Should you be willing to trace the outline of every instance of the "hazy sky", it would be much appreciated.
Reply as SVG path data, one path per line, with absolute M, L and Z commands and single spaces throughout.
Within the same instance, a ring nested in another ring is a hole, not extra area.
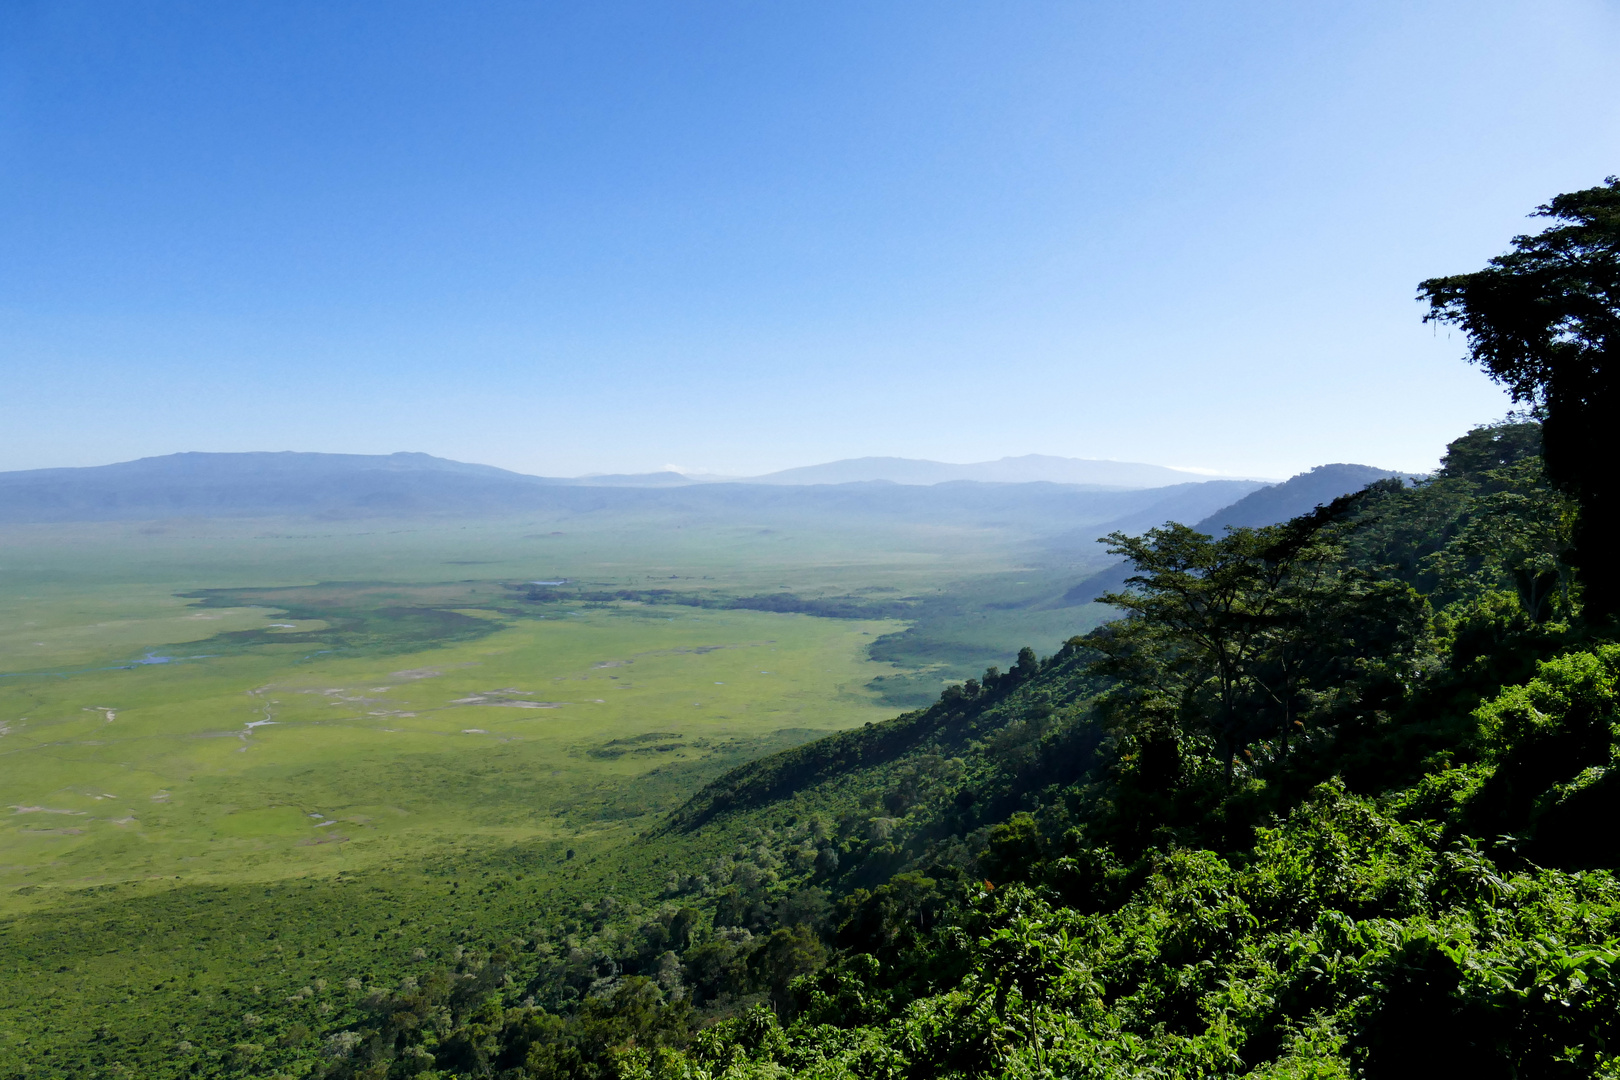
M 553 475 L 680 466 L 741 474 L 869 453 L 970 461 L 1031 452 L 1124 459 L 1278 477 L 1327 460 L 1425 470 L 1449 438 L 1508 407 L 1451 336 L 1422 325 L 1413 287 L 1424 276 L 1473 269 L 1503 248 L 1537 202 L 1620 171 L 1620 6 L 1574 0 L 1355 3 L 695 2 L 216 2 L 0 0 L 0 469 L 100 463 L 183 450 L 417 451 Z

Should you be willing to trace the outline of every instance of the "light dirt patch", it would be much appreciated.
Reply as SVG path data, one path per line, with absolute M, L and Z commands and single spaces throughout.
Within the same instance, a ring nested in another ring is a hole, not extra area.
M 452 701 L 450 705 L 469 706 L 494 706 L 539 709 L 557 708 L 570 703 L 537 701 L 517 696 L 532 693 L 515 688 L 504 688 L 499 690 L 485 691 Z

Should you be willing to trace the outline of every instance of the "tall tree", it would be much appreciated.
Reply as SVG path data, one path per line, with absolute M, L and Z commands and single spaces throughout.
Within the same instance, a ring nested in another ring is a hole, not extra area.
M 1356 528 L 1366 500 L 1382 491 L 1370 489 L 1340 498 L 1284 525 L 1231 529 L 1217 539 L 1173 522 L 1134 538 L 1115 532 L 1102 541 L 1135 565 L 1127 590 L 1100 598 L 1129 614 L 1087 640 L 1100 655 L 1092 670 L 1119 681 L 1108 703 L 1151 725 L 1170 724 L 1207 739 L 1229 783 L 1235 758 L 1253 741 L 1263 740 L 1284 757 L 1294 731 L 1359 712 L 1365 693 L 1400 677 L 1410 659 L 1409 643 L 1425 620 L 1422 599 L 1402 582 L 1368 573 L 1348 563 L 1342 537 Z
M 1263 621 L 1273 598 L 1256 587 L 1260 548 L 1255 529 L 1235 529 L 1219 541 L 1173 521 L 1135 538 L 1116 531 L 1103 539 L 1110 553 L 1130 559 L 1137 572 L 1126 580 L 1132 589 L 1102 596 L 1101 601 L 1121 608 L 1133 616 L 1095 642 L 1104 656 L 1096 672 L 1118 678 L 1137 689 L 1151 687 L 1158 697 L 1175 701 L 1181 721 L 1209 735 L 1228 784 L 1235 755 L 1257 730 L 1256 688 L 1248 670 L 1263 642 Z
M 1569 558 L 1579 571 L 1587 617 L 1594 621 L 1620 615 L 1620 559 L 1613 558 L 1620 529 L 1620 458 L 1612 426 L 1620 411 L 1617 363 L 1620 358 L 1620 177 L 1609 177 L 1603 185 L 1557 196 L 1533 214 L 1555 222 L 1539 234 L 1514 237 L 1511 251 L 1490 260 L 1485 270 L 1429 279 L 1419 285 L 1419 299 L 1430 304 L 1425 320 L 1461 327 L 1469 342 L 1469 356 L 1543 420 L 1543 454 L 1548 478 L 1575 501 L 1580 510 Z

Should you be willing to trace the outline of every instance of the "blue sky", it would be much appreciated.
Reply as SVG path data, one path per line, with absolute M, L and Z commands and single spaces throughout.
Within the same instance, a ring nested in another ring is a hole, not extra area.
M 1167 3 L 884 2 L 418 3 L 0 1 L 0 469 L 93 464 L 182 450 L 422 451 L 545 474 L 689 467 L 742 474 L 868 453 L 969 461 L 1038 451 L 1280 476 L 1329 460 L 1428 469 L 1449 437 L 1508 408 L 1451 336 L 1421 324 L 1413 287 L 1423 276 L 1472 269 L 1503 248 L 1536 203 L 1620 170 L 1620 8 L 1611 2 Z

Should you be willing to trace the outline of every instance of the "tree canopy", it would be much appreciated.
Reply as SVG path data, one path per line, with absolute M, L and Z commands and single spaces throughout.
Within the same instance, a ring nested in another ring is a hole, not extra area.
M 1620 526 L 1620 477 L 1610 424 L 1620 408 L 1615 365 L 1620 342 L 1620 177 L 1610 177 L 1602 185 L 1556 196 L 1533 215 L 1555 222 L 1539 234 L 1514 237 L 1511 251 L 1491 259 L 1483 271 L 1427 279 L 1419 285 L 1419 298 L 1430 306 L 1424 320 L 1458 326 L 1468 338 L 1469 356 L 1544 421 L 1544 455 L 1548 478 L 1577 501 L 1581 510 L 1569 559 L 1580 569 L 1587 617 L 1598 621 L 1620 614 L 1620 568 L 1611 556 L 1616 526 Z

